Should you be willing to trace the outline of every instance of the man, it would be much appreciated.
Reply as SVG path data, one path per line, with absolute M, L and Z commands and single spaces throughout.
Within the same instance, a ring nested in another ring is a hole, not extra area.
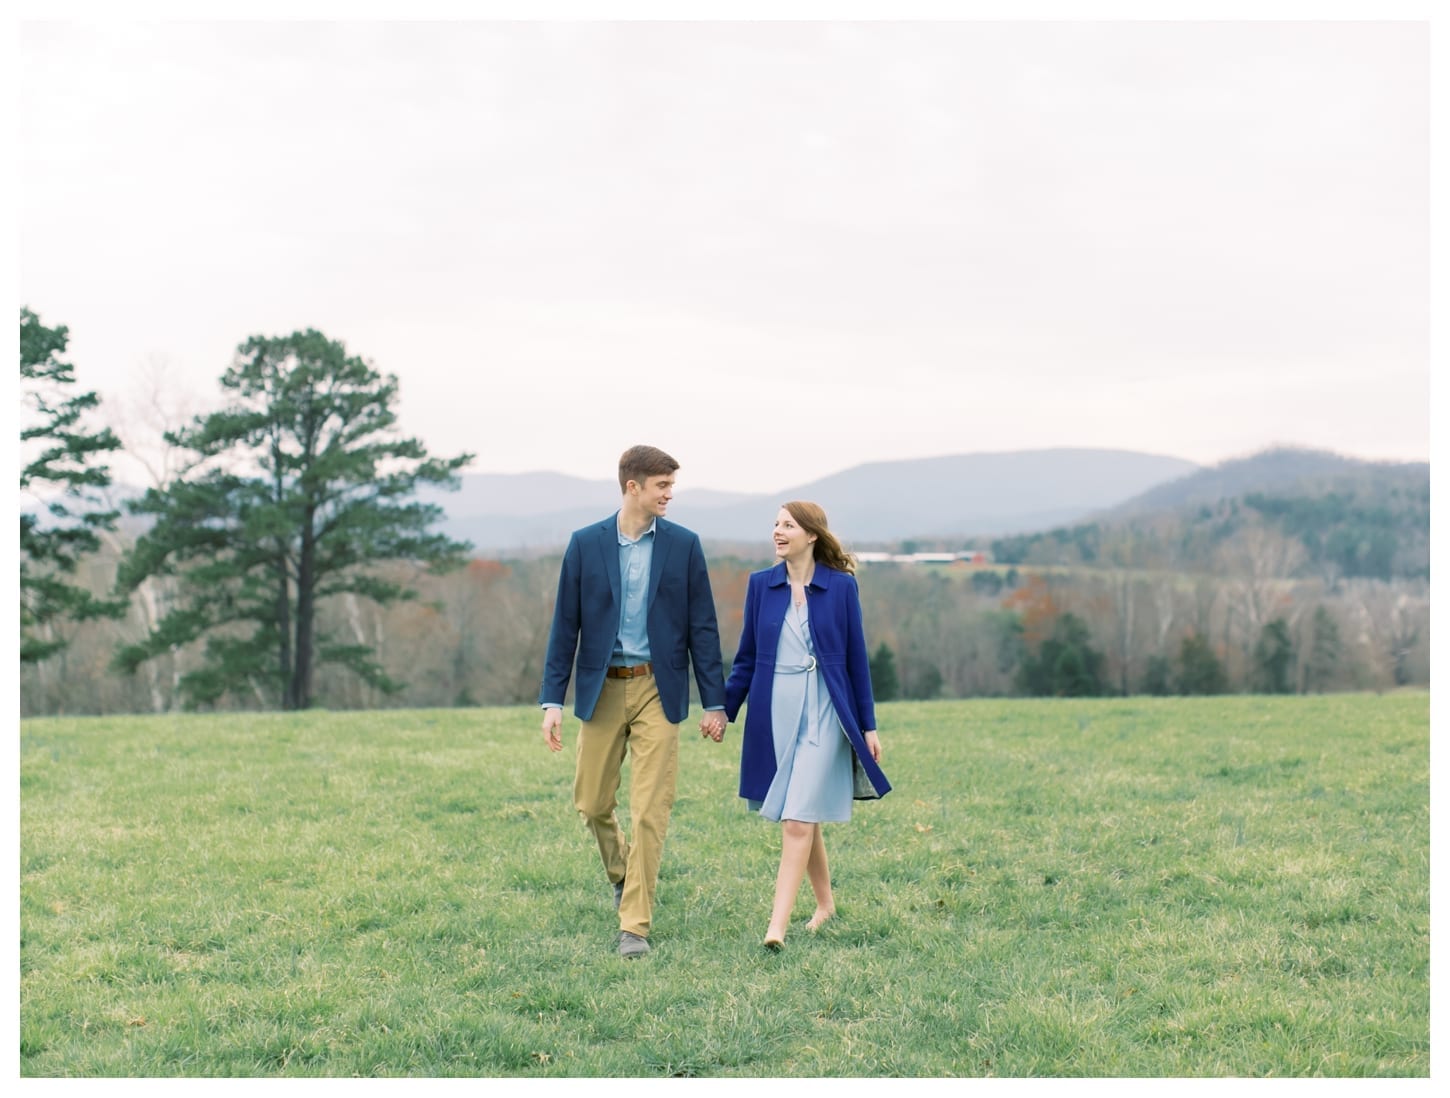
M 716 616 L 704 555 L 697 535 L 665 519 L 679 463 L 656 447 L 634 446 L 621 456 L 618 469 L 623 502 L 615 516 L 572 533 L 563 561 L 540 694 L 543 738 L 550 751 L 562 751 L 562 708 L 576 651 L 575 714 L 582 722 L 576 753 L 574 802 L 596 840 L 619 915 L 618 953 L 629 959 L 647 954 L 653 904 L 664 840 L 675 795 L 679 744 L 678 727 L 689 710 L 688 664 L 692 662 L 703 708 L 702 734 L 720 743 L 724 730 L 724 682 Z M 632 756 L 630 806 L 634 827 L 633 843 L 626 842 L 614 812 L 624 754 Z

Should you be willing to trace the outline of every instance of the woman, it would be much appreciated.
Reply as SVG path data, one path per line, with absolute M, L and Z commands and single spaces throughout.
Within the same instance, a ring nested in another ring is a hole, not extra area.
M 816 930 L 836 913 L 820 824 L 850 819 L 852 800 L 881 797 L 892 788 L 878 764 L 881 756 L 854 563 L 829 528 L 824 511 L 814 503 L 794 500 L 779 509 L 774 528 L 776 566 L 749 576 L 741 640 L 726 687 L 726 715 L 732 722 L 748 694 L 751 699 L 743 734 L 740 795 L 764 817 L 782 823 L 782 851 L 772 912 L 764 943 L 771 950 L 781 949 L 802 878 L 808 876 L 817 902 L 807 929 Z

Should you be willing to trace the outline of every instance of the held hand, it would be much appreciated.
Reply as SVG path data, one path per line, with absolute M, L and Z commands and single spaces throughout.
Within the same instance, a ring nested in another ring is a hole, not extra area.
M 872 755 L 873 760 L 879 764 L 881 759 L 882 750 L 879 738 L 876 731 L 872 730 L 864 733 L 865 742 Z
M 561 727 L 562 723 L 562 709 L 554 707 L 545 708 L 542 723 L 542 734 L 546 745 L 552 753 L 562 751 Z
M 708 711 L 703 716 L 700 726 L 702 737 L 708 737 L 718 743 L 722 741 L 725 728 L 727 723 L 723 711 Z

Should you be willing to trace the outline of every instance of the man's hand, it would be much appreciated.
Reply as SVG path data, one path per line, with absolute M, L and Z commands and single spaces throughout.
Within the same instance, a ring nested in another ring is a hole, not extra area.
M 727 722 L 723 711 L 706 711 L 703 717 L 700 726 L 702 737 L 708 737 L 718 743 L 722 741 Z
M 561 728 L 562 724 L 562 709 L 555 707 L 545 708 L 542 723 L 542 734 L 545 742 L 550 751 L 557 752 L 562 750 Z

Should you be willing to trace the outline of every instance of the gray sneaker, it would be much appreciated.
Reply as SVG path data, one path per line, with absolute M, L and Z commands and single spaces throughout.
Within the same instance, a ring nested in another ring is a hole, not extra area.
M 622 931 L 619 938 L 618 951 L 621 956 L 627 958 L 637 958 L 649 952 L 651 947 L 646 939 L 632 933 Z

